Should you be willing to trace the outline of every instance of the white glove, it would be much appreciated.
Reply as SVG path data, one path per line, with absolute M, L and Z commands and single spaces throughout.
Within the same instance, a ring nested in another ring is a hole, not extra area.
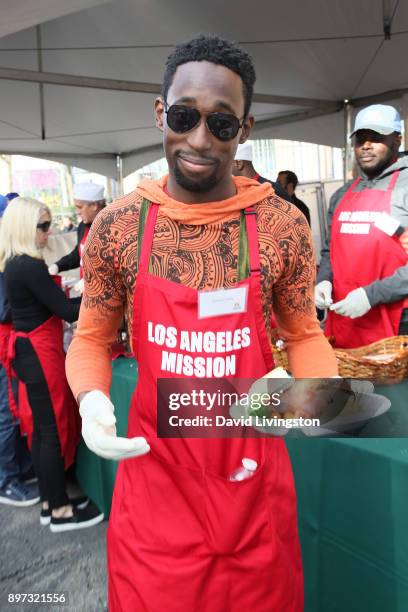
M 320 309 L 325 309 L 329 307 L 333 302 L 332 297 L 332 282 L 325 280 L 317 284 L 315 288 L 315 306 Z
M 98 390 L 93 390 L 85 395 L 80 404 L 79 410 L 82 418 L 82 435 L 86 444 L 91 451 L 100 456 L 107 459 L 120 460 L 143 455 L 150 451 L 150 447 L 144 437 L 126 438 L 116 436 L 116 419 L 114 415 L 114 406 L 106 395 Z
M 57 275 L 59 271 L 58 265 L 55 262 L 48 267 L 48 271 L 51 276 Z
M 354 319 L 364 315 L 372 308 L 364 289 L 360 287 L 348 293 L 348 295 L 342 300 L 331 305 L 330 309 L 341 315 Z
M 84 290 L 84 280 L 83 278 L 74 284 L 73 288 L 74 290 L 82 295 L 82 294 Z

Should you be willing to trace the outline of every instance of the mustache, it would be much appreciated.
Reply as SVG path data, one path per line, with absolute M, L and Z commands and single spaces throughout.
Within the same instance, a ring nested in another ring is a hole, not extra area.
M 191 160 L 197 160 L 197 162 L 208 162 L 216 164 L 220 162 L 218 159 L 214 157 L 205 155 L 197 155 L 197 153 L 193 152 L 177 150 L 174 154 L 176 158 L 187 158 Z

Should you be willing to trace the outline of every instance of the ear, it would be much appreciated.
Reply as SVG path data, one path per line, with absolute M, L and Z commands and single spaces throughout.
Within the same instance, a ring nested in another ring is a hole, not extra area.
M 239 144 L 242 144 L 249 138 L 250 134 L 255 122 L 254 116 L 252 115 L 248 115 L 243 124 L 242 129 L 241 135 L 239 140 Z
M 243 169 L 245 164 L 243 160 L 235 160 L 234 159 L 233 164 L 238 171 L 241 172 L 242 172 Z
M 401 145 L 402 139 L 402 135 L 398 133 L 396 134 L 395 135 L 394 142 L 395 148 L 395 152 L 398 153 L 398 151 Z
M 164 102 L 162 98 L 158 97 L 159 98 L 156 98 L 154 106 L 155 122 L 156 127 L 161 131 L 163 131 L 165 108 Z

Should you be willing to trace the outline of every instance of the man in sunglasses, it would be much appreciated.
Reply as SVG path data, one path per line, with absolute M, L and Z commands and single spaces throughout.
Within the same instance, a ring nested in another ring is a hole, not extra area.
M 398 152 L 401 141 L 401 123 L 399 114 L 395 108 L 385 105 L 372 105 L 362 110 L 357 114 L 352 135 L 356 160 L 361 173 L 357 179 L 350 181 L 332 195 L 329 208 L 329 219 L 330 237 L 322 250 L 322 256 L 315 294 L 315 304 L 320 309 L 329 309 L 325 330 L 326 335 L 335 337 L 337 347 L 352 348 L 367 345 L 387 337 L 408 333 L 408 256 L 398 238 L 408 225 L 408 156 L 398 157 Z
M 67 373 L 83 419 L 83 436 L 90 449 L 104 457 L 120 461 L 108 534 L 109 608 L 112 612 L 124 610 L 209 610 L 219 612 L 243 610 L 300 612 L 303 608 L 303 583 L 293 480 L 287 452 L 282 439 L 231 437 L 222 429 L 211 438 L 203 428 L 184 438 L 176 426 L 158 436 L 156 426 L 169 405 L 156 403 L 163 381 L 200 396 L 201 384 L 225 385 L 219 378 L 260 378 L 274 367 L 271 346 L 272 303 L 281 334 L 287 339 L 291 371 L 298 377 L 337 375 L 335 356 L 317 323 L 313 299 L 314 263 L 312 241 L 307 222 L 294 206 L 276 197 L 269 183 L 258 184 L 243 177 L 232 177 L 232 166 L 237 146 L 248 138 L 255 119 L 250 112 L 255 75 L 251 57 L 236 45 L 215 37 L 201 36 L 176 47 L 167 60 L 161 96 L 155 101 L 155 120 L 162 137 L 170 174 L 157 181 L 143 180 L 134 192 L 109 205 L 94 222 L 84 253 L 85 288 L 78 329 L 68 354 Z M 116 437 L 114 407 L 109 399 L 111 367 L 108 349 L 126 310 L 133 350 L 138 361 L 138 385 L 130 407 L 128 438 Z M 250 465 L 252 478 L 240 483 L 234 473 L 243 464 Z M 188 415 L 210 415 L 206 404 L 195 409 L 190 405 Z
M 100 185 L 89 182 L 85 183 L 78 183 L 73 186 L 73 194 L 76 211 L 81 220 L 77 229 L 77 244 L 72 251 L 49 266 L 49 273 L 52 275 L 80 267 L 80 280 L 75 284 L 74 289 L 82 294 L 84 284 L 83 279 L 82 256 L 85 243 L 91 226 L 98 213 L 105 207 L 106 203 L 104 196 L 104 188 Z

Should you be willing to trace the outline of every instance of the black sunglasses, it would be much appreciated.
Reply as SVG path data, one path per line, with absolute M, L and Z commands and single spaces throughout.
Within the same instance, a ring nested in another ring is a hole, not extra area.
M 51 226 L 51 221 L 44 221 L 46 222 L 38 223 L 36 227 L 45 233 L 48 232 Z
M 200 123 L 202 116 L 199 110 L 193 107 L 175 104 L 169 107 L 165 101 L 165 110 L 167 117 L 167 124 L 173 131 L 180 134 L 188 132 L 193 129 Z M 206 115 L 206 125 L 210 132 L 218 139 L 222 141 L 227 141 L 235 138 L 239 130 L 244 125 L 244 118 L 241 123 L 236 115 L 219 112 L 213 112 Z

